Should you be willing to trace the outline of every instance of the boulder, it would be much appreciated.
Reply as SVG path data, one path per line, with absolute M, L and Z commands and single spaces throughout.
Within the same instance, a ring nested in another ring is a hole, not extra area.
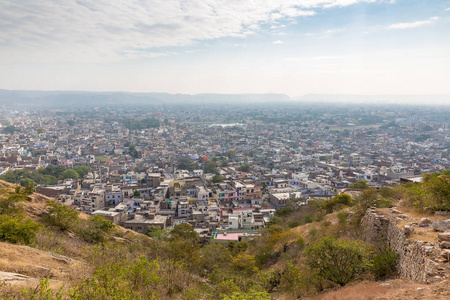
M 447 216 L 449 213 L 450 212 L 444 211 L 436 211 L 435 213 L 436 215 Z
M 450 242 L 450 232 L 443 232 L 445 233 L 438 234 L 438 239 L 441 241 L 445 241 Z
M 445 249 L 441 251 L 441 256 L 447 261 L 449 261 L 450 259 L 450 251 L 449 249 Z
M 440 247 L 446 249 L 450 249 L 450 242 L 448 241 L 443 241 L 440 243 Z
M 409 235 L 413 233 L 414 231 L 414 230 L 411 226 L 407 225 L 404 225 L 403 230 L 405 234 L 405 235 Z
M 432 227 L 433 225 L 434 230 L 437 231 L 443 232 L 449 229 L 450 229 L 450 219 L 442 221 L 437 221 L 433 222 Z
M 392 213 L 397 214 L 403 214 L 403 212 L 398 210 L 394 208 L 392 208 L 391 211 Z
M 427 218 L 422 218 L 419 222 L 419 227 L 427 227 L 431 225 L 432 224 L 432 220 L 431 220 Z

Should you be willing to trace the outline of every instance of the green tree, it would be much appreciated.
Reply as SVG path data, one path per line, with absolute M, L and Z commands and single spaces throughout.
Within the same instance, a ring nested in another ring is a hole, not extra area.
M 134 158 L 137 158 L 138 156 L 138 152 L 135 145 L 131 144 L 129 147 L 129 151 L 130 155 Z
M 75 170 L 79 175 L 79 176 L 83 178 L 85 176 L 89 173 L 92 173 L 92 168 L 88 166 L 76 166 L 72 169 Z
M 87 222 L 83 223 L 81 227 L 79 228 L 79 232 L 81 236 L 85 241 L 89 242 L 93 242 L 104 243 L 106 236 L 110 233 L 111 229 L 115 226 L 114 223 L 108 220 L 99 214 L 95 214 L 90 216 Z
M 61 173 L 58 178 L 61 180 L 68 179 L 76 179 L 80 177 L 80 176 L 75 170 L 71 169 L 67 169 Z
M 181 223 L 183 224 L 176 225 L 170 232 L 170 240 L 176 240 L 180 239 L 192 242 L 193 243 L 197 243 L 198 239 L 198 235 L 197 233 L 191 225 L 187 223 Z
M 32 186 L 36 185 L 36 182 L 33 180 L 29 178 L 24 178 L 20 180 L 20 184 L 22 187 L 26 187 L 29 184 L 34 185 Z
M 44 175 L 42 181 L 38 182 L 41 184 L 50 185 L 55 185 L 57 183 L 58 179 L 56 177 L 49 175 Z
M 139 190 L 135 189 L 137 190 L 134 190 L 133 195 L 133 197 L 140 197 L 141 196 L 141 192 L 140 194 Z
M 35 239 L 36 235 L 40 228 L 39 224 L 28 218 L 15 217 L 7 215 L 0 215 L 0 241 L 6 241 L 11 243 L 15 243 L 29 245 L 33 244 Z
M 189 158 L 184 157 L 180 157 L 177 162 L 178 168 L 178 169 L 191 171 L 195 169 L 196 166 L 194 161 Z
M 438 210 L 445 210 L 450 211 L 450 170 L 445 170 L 441 173 L 428 174 L 424 176 L 423 185 L 425 191 L 429 193 L 432 199 L 432 203 L 433 209 Z
M 147 231 L 147 235 L 153 238 L 161 240 L 164 240 L 168 238 L 168 231 L 165 229 L 161 229 L 161 227 L 154 225 L 150 226 L 149 226 Z
M 223 180 L 221 176 L 216 174 L 212 179 L 212 182 L 215 183 L 223 182 Z
M 371 267 L 373 273 L 374 273 L 375 277 L 379 279 L 383 279 L 390 275 L 394 274 L 396 271 L 397 264 L 399 256 L 396 252 L 389 248 L 385 250 L 378 253 L 372 258 Z
M 52 165 L 50 165 L 43 169 L 39 169 L 39 172 L 44 175 L 49 175 L 55 177 L 59 177 L 60 174 L 66 170 L 64 166 L 59 166 L 61 165 L 56 166 Z
M 223 167 L 227 167 L 228 166 L 228 162 L 227 162 L 226 158 L 222 158 L 220 162 L 220 165 Z
M 46 131 L 42 128 L 38 128 L 37 131 L 38 134 L 41 134 L 45 132 Z
M 47 204 L 48 213 L 42 218 L 44 222 L 50 225 L 58 227 L 60 230 L 64 231 L 73 228 L 74 226 L 79 220 L 77 211 L 67 206 L 61 204 L 56 201 L 48 201 Z
M 217 168 L 216 163 L 215 163 L 211 161 L 209 163 L 208 161 L 204 169 L 205 174 L 206 173 L 219 174 L 219 172 Z
M 275 212 L 275 216 L 280 217 L 286 217 L 293 213 L 294 212 L 294 208 L 292 206 L 288 205 L 277 209 Z
M 238 169 L 239 171 L 244 172 L 250 172 L 250 165 L 248 164 L 245 164 L 241 165 Z
M 20 193 L 20 188 L 19 186 L 15 193 L 14 193 L 5 198 L 0 198 L 0 215 L 5 215 L 14 216 L 21 215 L 23 212 L 21 203 L 26 200 L 26 196 L 24 194 Z
M 239 253 L 238 255 L 233 258 L 232 264 L 232 268 L 236 273 L 246 277 L 249 277 L 255 274 L 258 270 L 254 256 L 243 253 Z
M 360 180 L 350 185 L 350 188 L 356 189 L 360 189 L 363 190 L 369 188 L 369 186 L 365 180 Z
M 352 199 L 350 195 L 344 193 L 342 194 L 337 195 L 330 200 L 326 200 L 321 203 L 321 207 L 328 213 L 332 213 L 335 210 L 343 205 L 347 206 L 351 206 L 352 204 Z
M 16 131 L 20 131 L 19 129 L 14 126 L 10 125 L 8 127 L 7 125 L 4 129 L 3 127 L 3 132 L 7 134 L 12 134 Z
M 369 263 L 368 257 L 369 253 L 366 246 L 360 242 L 344 240 L 336 240 L 330 237 L 327 237 L 307 247 L 305 253 L 307 265 L 313 269 L 319 270 L 318 271 L 319 276 L 327 280 L 343 286 L 347 284 L 368 267 Z
M 27 195 L 31 195 L 33 194 L 35 190 L 35 185 L 37 185 L 33 182 L 28 182 L 25 186 L 24 188 L 23 186 L 23 193 Z

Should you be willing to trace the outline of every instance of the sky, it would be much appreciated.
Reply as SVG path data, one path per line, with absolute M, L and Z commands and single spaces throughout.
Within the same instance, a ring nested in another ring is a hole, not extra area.
M 0 0 L 0 89 L 41 90 L 157 92 L 180 93 L 282 93 L 294 97 L 306 94 L 349 94 L 388 95 L 450 94 L 450 0 L 180 0 Z

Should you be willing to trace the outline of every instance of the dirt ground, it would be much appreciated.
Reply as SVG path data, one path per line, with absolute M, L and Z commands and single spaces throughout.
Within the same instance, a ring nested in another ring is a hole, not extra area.
M 450 299 L 450 282 L 444 281 L 431 285 L 422 284 L 411 281 L 398 279 L 381 282 L 362 282 L 347 286 L 334 291 L 330 291 L 308 298 L 312 300 L 346 300 L 381 299 L 386 300 L 415 299 L 419 300 L 446 299 Z

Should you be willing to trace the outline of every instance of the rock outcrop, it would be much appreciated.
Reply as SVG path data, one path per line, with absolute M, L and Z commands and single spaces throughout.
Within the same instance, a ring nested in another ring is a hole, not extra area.
M 412 238 L 415 227 L 426 226 L 433 224 L 431 220 L 426 220 L 422 219 L 420 223 L 416 222 L 395 209 L 389 210 L 383 210 L 372 208 L 367 210 L 365 215 L 362 220 L 363 235 L 368 242 L 376 243 L 385 242 L 389 245 L 392 250 L 399 254 L 398 270 L 400 277 L 426 283 L 432 283 L 440 281 L 450 276 L 450 264 L 448 261 L 450 257 L 450 250 L 446 248 L 450 239 L 450 233 L 446 232 L 439 234 L 439 238 L 434 241 L 422 241 Z M 407 221 L 411 224 L 402 226 L 398 223 Z

